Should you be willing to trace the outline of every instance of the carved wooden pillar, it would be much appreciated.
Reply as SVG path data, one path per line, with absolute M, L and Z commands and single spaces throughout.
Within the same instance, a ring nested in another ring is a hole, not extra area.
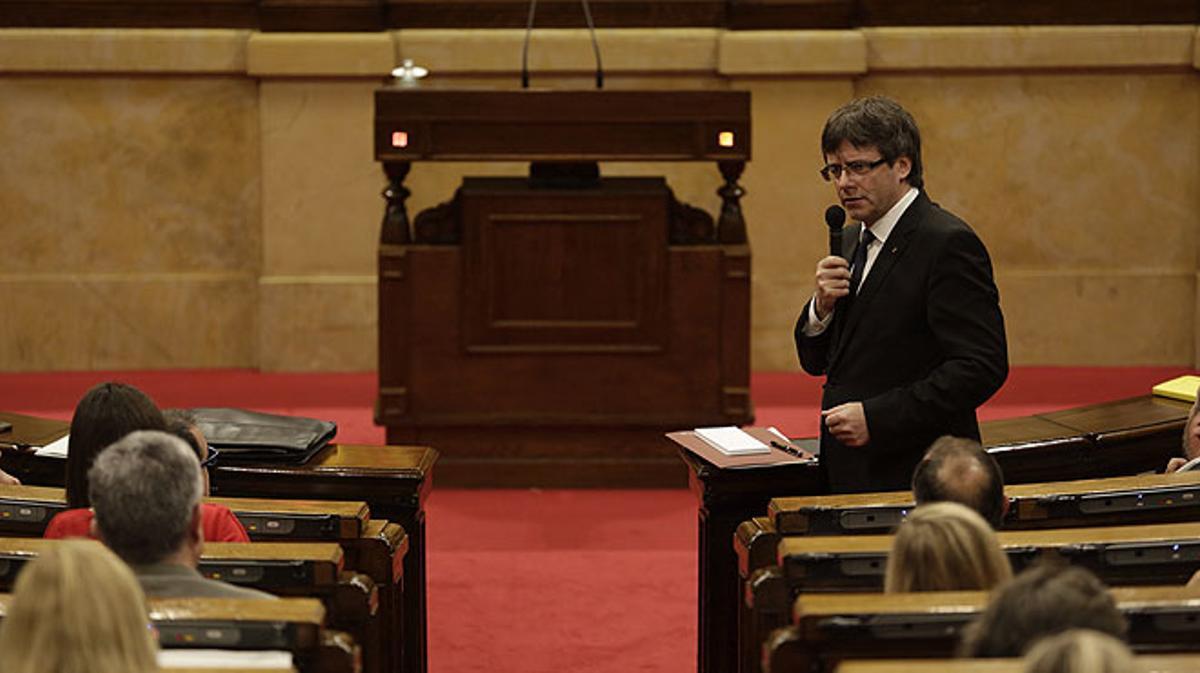
M 380 243 L 401 245 L 411 242 L 410 225 L 405 203 L 411 192 L 403 183 L 411 167 L 411 162 L 405 161 L 384 162 L 384 172 L 388 179 L 388 186 L 383 190 L 382 194 L 386 201 L 385 212 L 381 227 Z
M 724 244 L 746 243 L 747 239 L 746 228 L 740 205 L 740 199 L 746 192 L 737 182 L 745 168 L 745 161 L 718 161 L 718 167 L 726 183 L 718 189 L 717 193 L 722 199 L 722 206 L 717 225 L 718 242 Z

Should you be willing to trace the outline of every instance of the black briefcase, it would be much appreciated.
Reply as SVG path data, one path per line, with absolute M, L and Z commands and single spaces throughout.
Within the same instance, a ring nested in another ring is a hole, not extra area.
M 220 463 L 271 463 L 300 464 L 306 462 L 337 435 L 337 423 L 303 417 L 277 415 L 232 408 L 195 408 L 190 410 L 194 414 L 197 426 L 204 435 L 210 446 L 220 451 Z

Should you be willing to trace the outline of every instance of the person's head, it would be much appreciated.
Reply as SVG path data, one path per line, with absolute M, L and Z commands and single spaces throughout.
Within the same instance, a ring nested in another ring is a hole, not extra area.
M 149 626 L 143 593 L 129 568 L 100 544 L 90 540 L 75 539 L 59 541 L 26 566 L 18 576 L 6 616 L 0 626 L 0 669 L 7 673 L 110 673 L 114 672 L 145 673 L 157 670 L 155 636 Z
M 1084 568 L 1057 563 L 1039 563 L 1020 574 L 996 592 L 982 615 L 964 630 L 960 653 L 967 657 L 1021 657 L 1036 641 L 1075 628 L 1091 629 L 1121 639 L 1125 636 L 1127 625 L 1104 584 Z
M 66 467 L 65 487 L 68 506 L 74 508 L 90 506 L 87 474 L 97 455 L 105 448 L 131 432 L 139 430 L 165 430 L 166 424 L 161 412 L 152 400 L 137 388 L 121 383 L 108 382 L 99 384 L 88 390 L 76 406 L 70 426 Z
M 1074 629 L 1042 639 L 1030 648 L 1024 659 L 1024 673 L 1133 673 L 1138 670 L 1133 655 L 1125 643 L 1107 634 L 1087 629 Z
M 188 409 L 168 409 L 163 412 L 167 425 L 167 431 L 185 441 L 196 455 L 202 467 L 203 495 L 208 495 L 210 490 L 210 480 L 207 468 L 203 468 L 211 455 L 211 450 L 204 435 L 198 426 L 195 415 Z
M 934 442 L 915 469 L 912 479 L 912 489 L 916 505 L 944 501 L 958 502 L 975 510 L 994 528 L 1000 528 L 1010 503 L 1005 495 L 1002 471 L 995 459 L 976 440 L 944 436 Z
M 825 165 L 822 175 L 835 185 L 839 199 L 850 216 L 869 225 L 881 217 L 912 187 L 921 188 L 923 184 L 920 133 L 914 118 L 896 102 L 886 97 L 872 96 L 851 101 L 834 111 L 825 123 L 821 139 L 821 147 Z
M 1186 459 L 1190 460 L 1200 457 L 1200 412 L 1200 388 L 1198 388 L 1196 401 L 1192 405 L 1187 421 L 1184 428 L 1183 445 L 1183 453 Z
M 184 441 L 165 432 L 140 431 L 131 434 L 108 448 L 97 458 L 89 475 L 96 535 L 122 559 L 132 565 L 172 562 L 192 566 L 197 565 L 203 546 L 203 537 L 200 505 L 202 484 L 198 459 Z
M 898 527 L 888 559 L 885 577 L 885 592 L 951 591 L 956 590 L 988 590 L 1012 578 L 1011 566 L 993 530 L 976 512 L 958 503 L 940 502 L 916 507 Z

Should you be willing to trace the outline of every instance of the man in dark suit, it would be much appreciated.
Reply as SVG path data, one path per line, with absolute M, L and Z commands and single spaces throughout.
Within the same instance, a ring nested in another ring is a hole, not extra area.
M 827 256 L 817 264 L 815 293 L 802 310 L 794 336 L 802 365 L 809 374 L 826 376 L 822 406 L 821 462 L 827 472 L 831 493 L 904 489 L 927 447 L 941 435 L 980 438 L 975 410 L 1002 386 L 1008 370 L 1005 332 L 988 253 L 969 225 L 933 203 L 923 191 L 920 135 L 913 117 L 890 98 L 874 97 L 852 101 L 831 114 L 822 133 L 823 177 L 835 185 L 838 199 L 855 223 L 844 231 L 843 256 Z

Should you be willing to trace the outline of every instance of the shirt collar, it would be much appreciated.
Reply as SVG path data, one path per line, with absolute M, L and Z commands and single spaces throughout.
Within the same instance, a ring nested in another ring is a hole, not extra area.
M 913 203 L 919 194 L 919 189 L 911 187 L 892 207 L 888 212 L 868 228 L 875 239 L 882 243 L 886 241 L 891 232 L 909 206 Z

